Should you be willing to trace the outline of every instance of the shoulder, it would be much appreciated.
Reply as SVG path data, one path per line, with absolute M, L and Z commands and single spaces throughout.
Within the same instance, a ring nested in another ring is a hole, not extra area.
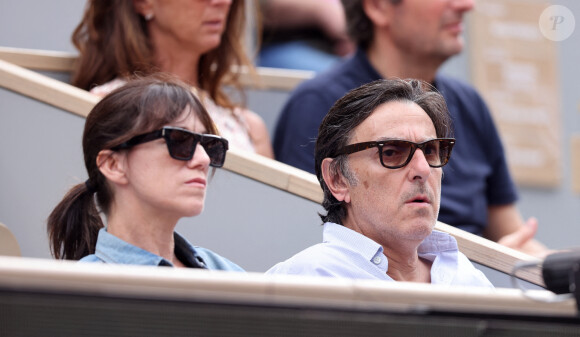
M 327 71 L 321 73 L 309 80 L 303 82 L 293 91 L 288 102 L 292 102 L 297 100 L 306 99 L 320 102 L 322 104 L 326 104 L 327 109 L 331 107 L 336 101 L 349 91 L 359 85 L 357 81 L 357 76 L 351 74 L 352 70 L 349 65 L 353 60 L 347 60 L 338 64 Z
M 488 107 L 484 100 L 477 90 L 469 84 L 457 79 L 441 75 L 437 75 L 436 80 L 437 88 L 443 96 L 448 106 L 449 111 L 456 125 L 464 125 L 471 128 L 482 129 L 494 128 L 493 120 Z
M 456 285 L 460 285 L 480 287 L 494 288 L 493 284 L 489 281 L 482 271 L 476 268 L 468 258 L 462 253 L 458 251 L 457 278 L 454 283 Z
M 194 248 L 196 252 L 204 261 L 208 269 L 213 270 L 238 271 L 241 272 L 245 271 L 242 268 L 233 262 L 208 249 L 201 247 L 195 246 Z
M 107 95 L 116 89 L 121 87 L 125 85 L 127 81 L 121 78 L 117 78 L 113 80 L 101 85 L 94 87 L 89 92 L 100 97 L 103 97 Z
M 344 267 L 345 259 L 333 249 L 327 245 L 321 243 L 310 247 L 298 253 L 285 261 L 278 263 L 267 271 L 266 274 L 282 274 L 299 275 L 322 276 L 338 277 L 343 276 L 341 271 Z
M 437 74 L 436 79 L 436 83 L 439 90 L 443 92 L 446 91 L 451 94 L 457 95 L 466 94 L 470 96 L 475 96 L 480 97 L 477 91 L 474 87 L 467 83 L 461 80 L 444 75 Z
M 263 118 L 253 111 L 245 108 L 235 108 L 233 111 L 241 117 L 240 121 L 245 124 L 246 129 L 248 130 L 248 134 L 256 153 L 260 154 L 269 158 L 273 158 L 273 151 L 271 142 L 269 132 Z
M 90 254 L 92 255 L 88 255 L 80 259 L 78 262 L 87 263 L 104 263 L 104 261 L 98 258 L 95 254 Z
M 200 99 L 217 127 L 221 136 L 228 140 L 231 148 L 239 149 L 250 152 L 256 152 L 256 148 L 252 138 L 252 131 L 255 131 L 251 127 L 247 117 L 243 109 L 237 107 L 231 108 L 218 105 L 208 94 L 200 90 L 193 88 L 194 92 Z
M 277 137 L 280 129 L 285 129 L 289 128 L 297 132 L 306 132 L 310 133 L 318 130 L 318 126 L 335 102 L 352 89 L 358 86 L 356 81 L 349 75 L 347 70 L 341 66 L 348 64 L 344 61 L 326 72 L 321 73 L 309 80 L 302 82 L 290 95 L 283 107 L 277 123 L 276 132 Z M 308 134 L 308 138 L 316 135 L 312 135 Z
M 450 109 L 454 106 L 463 111 L 470 111 L 477 114 L 489 114 L 487 106 L 478 91 L 474 87 L 467 83 L 457 79 L 442 75 L 438 75 L 436 78 L 437 87 L 439 91 L 445 99 Z

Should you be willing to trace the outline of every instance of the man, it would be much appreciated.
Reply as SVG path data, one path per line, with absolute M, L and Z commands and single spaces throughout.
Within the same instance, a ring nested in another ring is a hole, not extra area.
M 328 214 L 320 216 L 324 222 L 323 243 L 310 247 L 269 270 L 269 274 L 292 274 L 403 281 L 451 285 L 492 287 L 491 283 L 458 250 L 456 240 L 446 233 L 434 231 L 439 209 L 442 173 L 442 167 L 448 162 L 454 143 L 451 122 L 443 97 L 439 93 L 423 90 L 421 81 L 379 80 L 362 86 L 349 92 L 332 107 L 320 126 L 315 151 L 316 174 L 324 193 L 323 206 Z
M 454 159 L 445 169 L 446 175 L 443 184 L 440 217 L 441 221 L 516 249 L 538 256 L 546 255 L 546 247 L 533 239 L 537 229 L 537 221 L 532 218 L 525 224 L 515 205 L 517 198 L 516 189 L 509 173 L 501 142 L 488 109 L 482 99 L 472 87 L 436 73 L 442 63 L 463 49 L 463 41 L 461 37 L 463 15 L 473 8 L 473 0 L 343 0 L 348 22 L 349 32 L 359 47 L 354 56 L 314 79 L 303 83 L 292 95 L 283 110 L 276 129 L 274 148 L 277 160 L 313 172 L 313 140 L 320 122 L 333 103 L 348 91 L 361 85 L 382 78 L 416 78 L 431 83 L 444 96 L 454 123 L 458 144 L 454 151 Z

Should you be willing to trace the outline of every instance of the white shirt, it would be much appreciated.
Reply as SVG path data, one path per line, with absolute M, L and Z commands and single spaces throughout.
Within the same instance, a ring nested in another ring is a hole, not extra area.
M 364 235 L 343 226 L 333 223 L 325 223 L 323 234 L 323 242 L 310 247 L 302 251 L 285 261 L 277 264 L 265 273 L 270 274 L 288 274 L 347 278 L 354 279 L 379 279 L 389 281 L 395 281 L 387 275 L 388 265 L 388 258 L 384 255 L 382 246 Z M 493 288 L 491 283 L 482 272 L 475 268 L 465 255 L 459 252 L 456 240 L 451 236 L 443 232 L 433 231 L 421 244 L 418 248 L 419 256 L 432 262 L 431 271 L 431 283 L 456 286 L 475 286 Z

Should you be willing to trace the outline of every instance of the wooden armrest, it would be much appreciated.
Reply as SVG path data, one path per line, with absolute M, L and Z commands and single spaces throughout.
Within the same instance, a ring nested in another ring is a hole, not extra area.
M 29 69 L 43 71 L 72 72 L 78 57 L 76 54 L 64 52 L 41 50 L 4 47 L 0 47 L 0 59 L 18 66 Z M 244 69 L 240 69 L 240 81 L 243 86 L 267 90 L 275 90 L 290 91 L 303 81 L 314 77 L 315 72 L 311 71 L 273 68 L 257 67 L 256 79 Z

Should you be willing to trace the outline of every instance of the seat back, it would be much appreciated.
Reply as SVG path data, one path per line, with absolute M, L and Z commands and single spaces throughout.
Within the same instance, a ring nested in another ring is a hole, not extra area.
M 21 256 L 21 251 L 18 243 L 16 238 L 13 234 L 8 227 L 1 223 L 0 224 L 0 255 L 11 256 Z

